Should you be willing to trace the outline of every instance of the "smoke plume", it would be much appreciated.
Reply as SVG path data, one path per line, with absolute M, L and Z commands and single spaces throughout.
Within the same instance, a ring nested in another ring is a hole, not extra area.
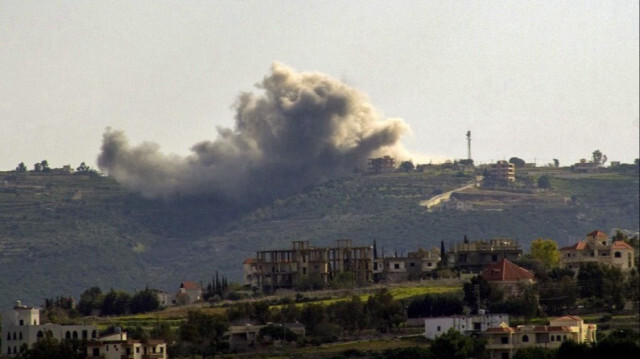
M 263 94 L 242 93 L 236 101 L 235 129 L 218 128 L 218 137 L 212 141 L 204 141 L 191 146 L 191 155 L 184 157 L 164 155 L 157 144 L 148 143 L 132 146 L 122 131 L 107 129 L 103 136 L 103 143 L 98 159 L 99 168 L 129 188 L 147 197 L 171 199 L 177 196 L 206 195 L 222 196 L 238 202 L 255 203 L 294 193 L 309 185 L 351 173 L 356 169 L 366 169 L 368 158 L 384 155 L 406 157 L 406 152 L 399 143 L 400 137 L 409 130 L 402 119 L 384 119 L 369 102 L 363 93 L 322 73 L 299 72 L 275 62 L 270 73 L 257 87 Z

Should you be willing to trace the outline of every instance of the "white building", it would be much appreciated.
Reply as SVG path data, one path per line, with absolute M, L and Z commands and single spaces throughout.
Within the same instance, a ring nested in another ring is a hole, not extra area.
M 126 332 L 116 331 L 116 333 L 100 337 L 99 339 L 92 341 L 87 344 L 87 359 L 142 359 L 146 358 L 153 359 L 167 359 L 166 343 L 162 340 L 150 340 L 142 341 L 129 339 Z
M 457 331 L 464 334 L 468 334 L 485 331 L 489 328 L 500 326 L 501 323 L 509 323 L 509 314 L 485 314 L 482 310 L 478 315 L 442 317 L 428 318 L 425 319 L 425 337 L 429 339 L 434 339 L 443 334 L 452 328 Z
M 98 329 L 96 325 L 76 325 L 40 324 L 40 309 L 26 306 L 17 300 L 16 306 L 11 310 L 7 311 L 2 314 L 2 326 L 0 354 L 12 357 L 19 353 L 21 347 L 26 344 L 29 348 L 38 340 L 42 338 L 49 337 L 59 340 L 71 339 L 88 340 L 98 337 Z

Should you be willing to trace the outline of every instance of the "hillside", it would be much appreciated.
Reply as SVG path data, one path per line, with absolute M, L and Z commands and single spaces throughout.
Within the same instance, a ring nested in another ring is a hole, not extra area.
M 421 247 L 439 246 L 441 240 L 450 243 L 461 240 L 465 234 L 472 239 L 499 237 L 511 237 L 519 240 L 525 251 L 532 240 L 540 237 L 552 238 L 564 246 L 596 228 L 609 232 L 616 228 L 638 231 L 638 174 L 607 171 L 603 173 L 576 175 L 565 169 L 535 169 L 518 174 L 523 183 L 531 183 L 544 174 L 551 178 L 551 189 L 544 192 L 532 191 L 523 187 L 470 189 L 454 193 L 455 201 L 467 203 L 464 211 L 445 206 L 428 208 L 419 204 L 436 195 L 473 183 L 475 176 L 470 172 L 434 168 L 425 172 L 358 175 L 329 182 L 259 208 L 241 208 L 215 198 L 185 198 L 172 202 L 148 200 L 127 192 L 110 178 L 94 175 L 61 175 L 5 172 L 0 174 L 0 274 L 0 307 L 6 307 L 18 298 L 27 303 L 40 304 L 45 296 L 70 295 L 77 297 L 86 288 L 97 285 L 106 290 L 112 288 L 132 291 L 147 286 L 173 292 L 184 279 L 208 282 L 217 269 L 232 280 L 241 280 L 241 261 L 262 248 L 289 248 L 291 240 L 309 240 L 315 245 L 329 244 L 340 238 L 351 238 L 355 244 L 371 244 L 375 239 L 386 254 L 403 253 Z

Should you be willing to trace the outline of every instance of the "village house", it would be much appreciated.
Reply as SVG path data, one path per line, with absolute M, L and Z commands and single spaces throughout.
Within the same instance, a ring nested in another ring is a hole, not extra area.
M 255 324 L 247 323 L 240 325 L 233 325 L 229 326 L 228 335 L 229 345 L 232 350 L 245 350 L 259 343 L 260 339 L 260 330 L 268 325 L 272 324 L 274 323 L 264 324 Z M 295 322 L 295 323 L 276 324 L 278 325 L 282 325 L 300 337 L 304 337 L 306 333 L 305 327 L 303 324 Z
M 516 173 L 515 164 L 511 163 L 504 160 L 500 160 L 491 166 L 491 176 L 496 180 L 506 182 L 514 182 L 516 178 Z
M 203 297 L 203 290 L 201 285 L 195 282 L 189 281 L 183 281 L 180 286 L 175 298 L 175 304 L 180 305 L 185 305 L 192 304 L 196 302 L 201 301 Z
M 481 275 L 489 284 L 497 288 L 503 292 L 506 298 L 520 296 L 523 292 L 524 288 L 531 285 L 535 282 L 535 275 L 526 269 L 516 265 L 504 257 L 497 263 L 489 266 L 485 268 Z
M 167 347 L 164 340 L 152 339 L 142 341 L 128 338 L 127 333 L 117 328 L 115 333 L 100 337 L 87 343 L 87 359 L 167 359 Z
M 53 338 L 60 341 L 70 339 L 90 340 L 97 337 L 98 333 L 98 329 L 96 325 L 65 325 L 48 323 L 43 325 L 40 320 L 40 309 L 23 305 L 20 301 L 17 301 L 13 309 L 2 313 L 2 325 L 0 355 L 5 355 L 9 357 L 14 357 L 20 352 L 23 345 L 29 348 L 40 339 L 47 337 Z
M 369 158 L 368 168 L 370 172 L 377 173 L 393 172 L 395 169 L 395 159 L 389 156 L 385 156 L 378 158 Z
M 486 349 L 490 359 L 511 359 L 519 349 L 528 347 L 557 348 L 561 346 L 564 341 L 572 341 L 576 343 L 595 343 L 597 326 L 594 324 L 585 324 L 581 318 L 573 316 L 566 316 L 550 320 L 549 325 L 521 325 L 514 327 L 509 327 L 505 322 L 499 326 L 490 328 L 483 332 L 483 336 L 487 339 Z
M 625 272 L 632 270 L 635 266 L 634 258 L 635 254 L 634 248 L 623 241 L 610 241 L 608 235 L 602 231 L 596 230 L 586 235 L 585 240 L 560 249 L 560 266 L 574 270 L 576 273 L 582 264 L 591 263 L 596 263 L 613 266 L 618 268 Z
M 440 261 L 440 250 L 436 248 L 432 248 L 428 250 L 419 247 L 416 251 L 408 253 L 406 257 L 400 257 L 396 256 L 390 257 L 378 257 L 374 253 L 373 266 L 374 280 L 399 281 L 412 280 L 416 280 L 421 278 L 435 269 Z
M 488 265 L 494 264 L 498 262 L 503 258 L 509 259 L 511 261 L 516 261 L 522 258 L 523 252 L 519 244 L 516 240 L 509 238 L 496 238 L 486 241 L 487 240 L 469 241 L 465 235 L 463 243 L 455 243 L 450 250 L 447 251 L 447 262 L 449 266 L 456 267 L 464 272 L 480 272 Z
M 500 326 L 500 324 L 509 322 L 509 314 L 487 314 L 481 309 L 477 315 L 462 315 L 446 317 L 442 317 L 426 318 L 424 322 L 425 328 L 424 336 L 432 340 L 445 333 L 451 328 L 465 335 L 470 335 L 482 332 L 490 328 Z

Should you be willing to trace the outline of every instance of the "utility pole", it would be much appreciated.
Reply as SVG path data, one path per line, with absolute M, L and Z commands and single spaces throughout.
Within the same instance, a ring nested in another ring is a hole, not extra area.
M 466 135 L 468 146 L 468 160 L 471 160 L 471 132 L 469 131 L 467 131 Z

